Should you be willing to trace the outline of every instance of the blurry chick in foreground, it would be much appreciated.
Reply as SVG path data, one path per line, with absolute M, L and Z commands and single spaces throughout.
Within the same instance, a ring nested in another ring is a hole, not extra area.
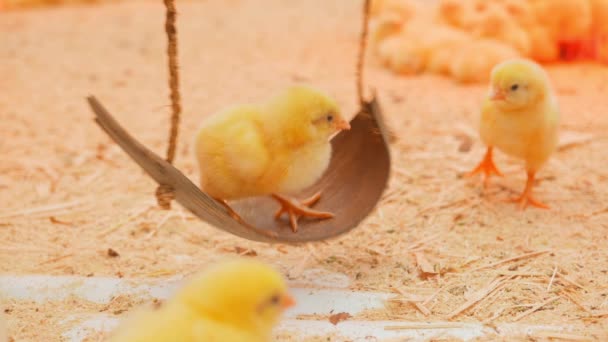
M 544 204 L 538 201 L 531 195 L 536 173 L 556 149 L 559 117 L 559 111 L 546 74 L 542 67 L 532 61 L 521 59 L 511 59 L 495 66 L 491 73 L 490 90 L 489 96 L 484 102 L 481 114 L 480 132 L 481 138 L 487 146 L 487 151 L 483 160 L 469 175 L 483 172 L 485 177 L 484 183 L 487 184 L 488 177 L 492 174 L 502 175 L 494 164 L 492 157 L 493 148 L 495 147 L 507 154 L 525 160 L 527 172 L 527 180 L 525 188 L 521 196 L 514 200 L 523 208 L 529 205 L 541 208 L 549 208 Z
M 289 294 L 281 274 L 265 264 L 252 259 L 239 259 L 221 261 L 194 276 L 181 290 L 155 311 L 139 311 L 126 320 L 110 338 L 109 342 L 171 342 L 175 341 L 186 342 L 219 342 L 223 341 L 246 342 L 270 341 L 272 329 L 278 321 L 284 310 L 294 304 L 294 300 Z
M 301 202 L 284 196 L 304 189 L 313 184 L 320 178 L 329 165 L 331 154 L 330 138 L 338 131 L 351 128 L 348 121 L 343 118 L 336 103 L 326 95 L 312 88 L 304 86 L 293 86 L 265 103 L 236 106 L 224 110 L 206 119 L 196 136 L 195 151 L 200 170 L 200 185 L 203 190 L 226 206 L 236 219 L 241 219 L 229 206 L 226 201 L 256 196 L 270 195 L 280 203 L 281 207 L 274 217 L 278 218 L 284 213 L 288 213 L 292 230 L 297 231 L 297 219 L 302 216 L 322 219 L 334 217 L 331 213 L 311 210 L 309 207 L 319 199 L 321 193 Z

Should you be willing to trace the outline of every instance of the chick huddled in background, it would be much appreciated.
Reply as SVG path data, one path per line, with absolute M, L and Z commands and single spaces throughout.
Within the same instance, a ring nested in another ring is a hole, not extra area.
M 226 341 L 243 342 L 255 342 L 270 341 L 273 328 L 277 323 L 285 309 L 293 305 L 294 301 L 288 292 L 285 281 L 278 272 L 266 264 L 250 259 L 235 259 L 219 262 L 193 277 L 181 290 L 155 311 L 140 311 L 127 318 L 110 337 L 109 342 L 222 342 Z
M 608 0 L 590 0 L 591 6 L 592 21 L 591 32 L 591 56 L 604 63 L 608 63 Z
M 493 174 L 501 175 L 494 163 L 492 155 L 494 147 L 511 156 L 524 160 L 526 165 L 527 177 L 526 185 L 522 195 L 514 200 L 523 208 L 529 205 L 541 208 L 549 208 L 545 204 L 535 199 L 532 194 L 535 176 L 538 171 L 556 149 L 558 138 L 559 111 L 557 103 L 545 72 L 539 64 L 529 60 L 516 59 L 506 61 L 496 66 L 492 71 L 488 98 L 484 101 L 481 113 L 480 128 L 480 135 L 487 148 L 486 154 L 481 162 L 469 175 L 484 173 L 484 182 L 487 186 L 488 177 Z
M 471 40 L 465 49 L 453 50 L 451 56 L 449 74 L 453 76 L 458 81 L 466 83 L 473 82 L 480 82 L 486 80 L 492 69 L 495 65 L 505 60 L 517 57 L 518 55 L 517 51 L 508 45 L 489 39 Z
M 396 73 L 411 74 L 426 72 L 446 74 L 461 82 L 487 81 L 491 69 L 500 62 L 517 57 L 529 58 L 539 62 L 555 62 L 561 60 L 589 59 L 608 63 L 608 0 L 442 0 L 424 3 L 416 0 L 375 0 L 372 14 L 372 44 L 380 62 Z
M 265 103 L 235 106 L 225 109 L 206 119 L 196 136 L 195 152 L 200 170 L 200 185 L 203 191 L 226 205 L 236 219 L 241 219 L 228 205 L 227 200 L 258 196 L 271 195 L 282 206 L 275 215 L 278 219 L 283 213 L 287 213 L 293 230 L 297 232 L 297 220 L 301 217 L 324 219 L 334 217 L 331 213 L 313 210 L 308 207 L 319 199 L 320 193 L 301 202 L 284 195 L 297 192 L 311 186 L 322 176 L 329 164 L 332 151 L 330 138 L 339 131 L 351 128 L 348 121 L 343 117 L 336 103 L 331 98 L 317 90 L 304 86 L 293 86 Z
M 91 3 L 114 2 L 119 0 L 0 0 L 0 10 L 7 9 L 9 10 L 14 9 L 32 8 L 35 7 L 46 6 L 69 5 L 85 3 L 89 4 Z

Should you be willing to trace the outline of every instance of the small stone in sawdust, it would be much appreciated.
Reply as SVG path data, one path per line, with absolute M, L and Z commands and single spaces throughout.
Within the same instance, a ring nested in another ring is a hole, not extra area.
M 350 313 L 342 312 L 340 313 L 334 314 L 329 317 L 329 321 L 334 325 L 351 317 Z
M 120 254 L 111 248 L 110 247 L 107 251 L 107 255 L 110 257 L 116 257 L 120 256 Z

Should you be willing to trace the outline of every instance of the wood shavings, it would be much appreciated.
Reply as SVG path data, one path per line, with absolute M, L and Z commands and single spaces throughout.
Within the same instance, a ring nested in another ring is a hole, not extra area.
M 0 219 L 10 218 L 18 216 L 32 215 L 37 214 L 47 214 L 64 209 L 69 209 L 83 204 L 86 202 L 79 200 L 67 202 L 52 204 L 31 208 L 20 210 L 8 211 L 0 214 Z
M 38 265 L 44 265 L 48 264 L 55 263 L 64 259 L 72 257 L 74 255 L 71 253 L 67 253 L 69 254 L 66 254 L 55 257 L 48 259 L 43 262 L 42 262 Z
M 430 242 L 434 240 L 439 236 L 438 234 L 434 234 L 434 235 L 429 236 L 418 241 L 412 244 L 407 247 L 408 250 L 413 250 L 421 248 L 421 247 Z
M 433 329 L 447 329 L 462 328 L 467 326 L 463 323 L 453 322 L 440 322 L 436 323 L 432 322 L 430 323 L 417 323 L 403 324 L 392 326 L 385 326 L 384 330 L 390 331 L 403 330 L 412 330 Z
M 132 214 L 120 221 L 116 224 L 110 227 L 98 235 L 98 238 L 102 238 L 112 233 L 120 228 L 132 220 L 136 218 L 145 212 L 151 209 L 150 205 L 137 210 Z
M 421 303 L 415 302 L 411 302 L 424 316 L 428 316 L 432 314 L 432 312 Z
M 352 317 L 349 313 L 344 312 L 340 312 L 342 313 L 332 314 L 333 315 L 329 316 L 329 320 L 333 325 L 337 325 L 340 322 L 348 319 Z
M 498 277 L 492 281 L 483 288 L 471 294 L 470 298 L 463 304 L 446 316 L 448 320 L 452 319 L 459 315 L 473 306 L 479 302 L 490 294 L 500 286 L 504 284 L 510 278 Z
M 589 142 L 593 140 L 594 136 L 592 134 L 570 131 L 564 131 L 560 133 L 558 146 L 558 150 L 562 151 L 567 149 L 581 145 Z
M 565 274 L 561 273 L 558 270 L 558 273 L 557 273 L 560 279 L 560 280 L 564 280 L 568 283 L 575 286 L 588 292 L 588 288 L 587 290 L 584 286 L 573 280 Z
M 510 262 L 524 260 L 526 259 L 535 257 L 550 252 L 550 250 L 542 250 L 544 251 L 540 251 L 528 253 L 521 255 L 509 258 L 499 261 L 483 266 L 471 270 L 471 272 L 473 272 L 502 265 Z
M 54 224 L 67 225 L 71 225 L 71 223 L 66 221 L 63 221 L 58 219 L 54 216 L 50 216 L 49 219 L 50 222 Z
M 558 268 L 556 265 L 555 267 L 551 277 L 548 285 L 546 290 L 548 291 L 546 292 L 550 291 L 552 285 L 554 280 L 557 273 Z
M 421 302 L 425 301 L 425 298 L 418 296 L 408 294 L 404 291 L 402 289 L 396 288 L 395 290 L 400 293 L 404 300 L 412 305 L 421 312 L 424 316 L 428 316 L 431 315 L 431 311 Z M 397 299 L 400 300 L 402 299 Z
M 417 265 L 420 272 L 420 276 L 422 279 L 426 279 L 433 276 L 436 276 L 438 273 L 435 269 L 428 261 L 425 256 L 421 253 L 414 253 L 416 260 Z
M 530 309 L 524 312 L 523 312 L 514 318 L 513 321 L 514 322 L 518 321 L 531 314 L 538 310 L 544 306 L 551 303 L 556 300 L 560 298 L 559 296 L 555 296 L 555 297 L 550 298 L 545 301 L 534 306 Z
M 567 291 L 563 290 L 558 293 L 561 295 L 562 295 L 577 306 L 582 310 L 587 313 L 590 313 L 590 310 L 582 304 L 570 294 Z
M 247 248 L 244 248 L 239 246 L 235 246 L 234 249 L 236 253 L 242 256 L 257 256 L 257 252 L 255 250 Z
M 531 336 L 539 338 L 553 339 L 569 341 L 594 341 L 595 339 L 588 336 L 564 333 L 552 332 L 544 332 L 536 332 Z
M 592 317 L 604 317 L 608 316 L 608 311 L 603 311 L 601 312 L 594 312 L 589 315 Z

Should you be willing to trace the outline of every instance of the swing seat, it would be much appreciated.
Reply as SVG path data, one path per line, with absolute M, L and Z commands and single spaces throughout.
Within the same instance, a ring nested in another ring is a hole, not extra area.
M 270 242 L 299 243 L 324 240 L 346 233 L 355 227 L 371 213 L 380 200 L 388 182 L 390 170 L 390 155 L 388 145 L 388 134 L 383 121 L 379 104 L 374 96 L 371 101 L 362 102 L 360 111 L 351 122 L 351 129 L 342 132 L 332 139 L 333 154 L 328 170 L 318 182 L 298 195 L 298 197 L 305 197 L 323 189 L 323 195 L 316 207 L 336 214 L 332 219 L 314 220 L 303 219 L 299 221 L 299 231 L 293 232 L 286 218 L 275 219 L 274 214 L 278 208 L 277 203 L 268 197 L 259 197 L 230 202 L 231 207 L 244 219 L 245 223 L 239 222 L 232 217 L 224 206 L 199 189 L 194 183 L 176 168 L 133 138 L 112 116 L 95 97 L 91 96 L 86 98 L 96 116 L 95 120 L 106 133 L 139 165 L 159 184 L 164 184 L 173 188 L 176 201 L 206 223 L 240 237 L 255 241 Z

